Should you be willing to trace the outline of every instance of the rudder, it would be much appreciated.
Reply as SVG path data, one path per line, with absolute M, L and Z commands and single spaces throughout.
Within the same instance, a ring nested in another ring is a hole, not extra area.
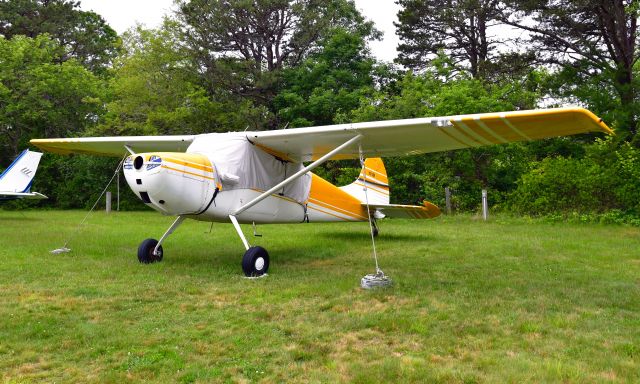
M 0 176 L 0 191 L 9 192 L 17 192 L 22 193 L 29 192 L 33 178 L 34 178 L 42 153 L 24 150 L 4 172 Z

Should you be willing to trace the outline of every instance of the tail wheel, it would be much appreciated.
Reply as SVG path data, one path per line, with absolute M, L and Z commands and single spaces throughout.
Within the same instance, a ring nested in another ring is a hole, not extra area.
M 244 274 L 248 277 L 255 277 L 263 275 L 268 271 L 269 265 L 269 256 L 267 251 L 263 248 L 258 246 L 254 246 L 249 248 L 245 253 L 242 260 L 242 267 Z
M 147 264 L 161 261 L 163 257 L 163 251 L 162 246 L 159 246 L 156 254 L 154 254 L 154 250 L 157 244 L 158 244 L 158 240 L 152 239 L 145 239 L 140 245 L 138 249 L 138 259 L 140 263 Z

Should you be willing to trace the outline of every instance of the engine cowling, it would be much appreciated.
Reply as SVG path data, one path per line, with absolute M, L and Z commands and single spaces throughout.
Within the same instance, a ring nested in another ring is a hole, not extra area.
M 132 155 L 126 158 L 123 167 L 126 180 L 130 187 L 141 199 L 144 203 L 165 214 L 171 215 L 196 214 L 206 209 L 213 198 L 216 191 L 220 186 L 215 168 L 207 156 L 200 154 L 169 152 L 159 152 L 155 153 L 143 153 Z

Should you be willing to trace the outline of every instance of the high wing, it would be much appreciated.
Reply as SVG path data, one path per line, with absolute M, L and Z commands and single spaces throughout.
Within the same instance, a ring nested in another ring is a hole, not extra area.
M 410 155 L 451 150 L 520 141 L 525 141 L 590 132 L 614 133 L 596 116 L 584 108 L 559 108 L 554 109 L 522 111 L 381 121 L 255 132 L 246 132 L 247 139 L 269 152 L 282 158 L 298 162 L 316 160 L 357 135 L 362 135 L 360 142 L 364 157 L 381 157 Z M 199 135 L 171 136 L 138 136 L 50 139 L 35 139 L 30 142 L 42 150 L 59 154 L 80 153 L 118 157 L 126 153 L 125 145 L 135 152 L 185 152 L 189 146 Z M 359 158 L 358 145 L 350 145 L 335 154 L 332 159 Z
M 383 214 L 387 217 L 417 219 L 427 219 L 439 216 L 441 213 L 440 209 L 435 205 L 427 201 L 423 201 L 423 206 L 388 204 L 369 204 L 369 210 L 372 212 L 379 212 Z M 362 205 L 366 207 L 366 204 Z
M 495 113 L 368 122 L 261 132 L 247 132 L 248 139 L 271 152 L 295 161 L 308 161 L 315 160 L 357 135 L 362 134 L 361 145 L 365 157 L 380 157 L 410 155 L 451 150 L 520 141 L 528 141 L 550 137 L 563 136 L 589 132 L 597 132 L 614 133 L 596 116 L 584 108 L 559 108 L 557 109 L 535 110 Z M 345 148 L 336 154 L 333 159 L 359 158 L 358 145 L 353 145 Z
M 135 152 L 151 152 L 155 151 L 170 152 L 185 152 L 196 136 L 194 135 L 177 135 L 173 136 L 132 136 L 110 137 L 99 137 L 56 139 L 34 139 L 29 142 L 44 151 L 60 154 L 66 154 L 77 153 L 118 157 L 122 157 L 127 151 L 125 146 L 127 146 Z

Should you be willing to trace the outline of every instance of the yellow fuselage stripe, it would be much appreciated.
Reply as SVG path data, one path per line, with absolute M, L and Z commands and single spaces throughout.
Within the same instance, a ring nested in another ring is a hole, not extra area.
M 171 167 L 168 166 L 163 164 L 161 167 L 166 169 L 187 174 L 204 178 L 204 179 L 215 180 L 213 177 L 209 177 L 204 175 L 198 174 L 195 173 L 182 170 Z
M 367 175 L 363 175 L 361 172 L 358 179 L 361 180 L 365 180 L 368 182 L 379 185 L 384 187 L 388 187 L 388 183 L 385 181 L 379 180 L 374 177 L 373 177 Z
M 335 206 L 332 205 L 325 202 L 324 201 L 313 198 L 309 198 L 309 200 L 313 203 L 321 206 L 327 209 L 330 209 L 338 213 L 345 214 L 345 215 L 360 219 L 367 219 L 367 218 L 359 214 L 352 211 L 348 210 Z
M 386 191 L 382 189 L 374 187 L 370 185 L 366 185 L 366 187 L 363 183 L 359 182 L 355 182 L 354 184 L 362 186 L 384 195 L 389 195 L 389 191 Z M 369 184 L 371 184 L 370 181 Z
M 345 218 L 329 212 L 324 211 L 316 207 L 312 206 L 308 206 L 309 209 L 315 210 L 328 215 L 338 218 L 345 221 L 349 221 L 349 220 Z

